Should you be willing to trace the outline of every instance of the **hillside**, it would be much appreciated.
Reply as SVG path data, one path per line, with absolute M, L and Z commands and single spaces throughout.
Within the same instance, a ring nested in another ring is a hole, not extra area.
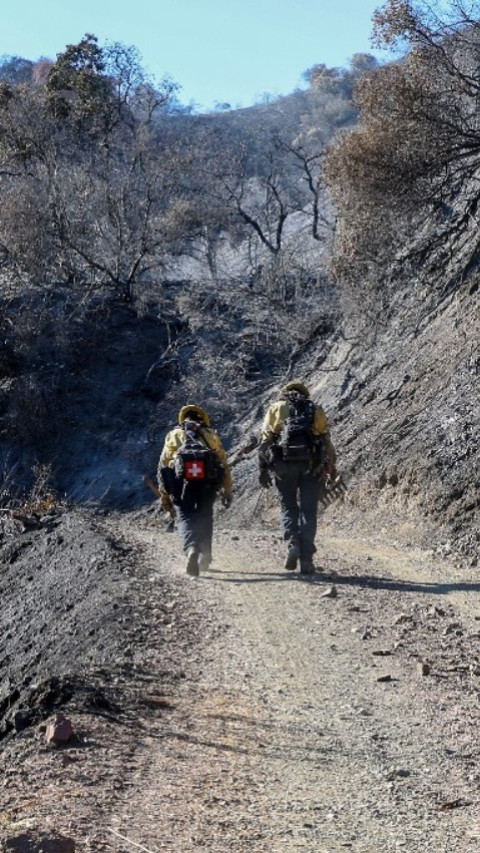
M 71 504 L 95 501 L 106 507 L 139 508 L 153 498 L 143 483 L 143 474 L 154 473 L 163 437 L 184 401 L 195 400 L 208 409 L 232 454 L 259 428 L 263 410 L 285 378 L 302 376 L 328 413 L 342 471 L 350 486 L 342 513 L 366 513 L 375 526 L 389 518 L 394 527 L 413 524 L 420 542 L 435 538 L 439 548 L 458 553 L 472 566 L 478 555 L 478 344 L 479 338 L 478 293 L 471 279 L 437 305 L 404 291 L 408 301 L 399 296 L 384 327 L 363 325 L 361 332 L 336 327 L 335 307 L 320 308 L 316 319 L 279 306 L 274 324 L 268 312 L 272 302 L 247 290 L 215 296 L 211 287 L 181 285 L 169 290 L 163 306 L 152 303 L 139 313 L 128 306 L 95 305 L 79 327 L 78 338 L 58 363 L 58 344 L 54 335 L 43 343 L 42 362 L 3 379 L 4 438 L 10 421 L 17 429 L 4 444 L 4 495 L 13 499 L 21 481 L 28 482 L 33 460 L 41 483 L 29 489 L 49 488 Z M 236 467 L 236 488 L 240 505 L 257 491 L 255 456 Z

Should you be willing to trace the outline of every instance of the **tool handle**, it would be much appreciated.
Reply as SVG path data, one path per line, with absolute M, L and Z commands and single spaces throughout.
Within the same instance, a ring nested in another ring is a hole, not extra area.
M 144 481 L 159 499 L 162 500 L 163 496 L 157 486 L 156 486 L 148 475 L 144 475 L 143 480 L 144 478 Z

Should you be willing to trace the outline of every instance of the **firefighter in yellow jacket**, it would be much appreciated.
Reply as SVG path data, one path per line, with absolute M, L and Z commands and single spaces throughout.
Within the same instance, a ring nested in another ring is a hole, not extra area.
M 178 528 L 184 550 L 187 556 L 186 571 L 191 576 L 198 576 L 200 571 L 208 568 L 212 559 L 213 511 L 214 499 L 220 494 L 223 504 L 228 506 L 232 499 L 232 479 L 227 457 L 219 435 L 211 426 L 209 414 L 197 404 L 183 406 L 178 415 L 178 426 L 168 432 L 160 457 L 157 474 L 160 490 L 164 493 L 168 493 L 173 501 Z
M 272 475 L 281 500 L 281 519 L 288 550 L 284 566 L 288 570 L 295 570 L 300 559 L 300 570 L 302 574 L 311 574 L 315 571 L 313 556 L 316 550 L 314 542 L 316 533 L 318 502 L 324 490 L 327 479 L 336 477 L 336 454 L 330 436 L 328 421 L 322 407 L 311 400 L 308 388 L 301 381 L 291 381 L 284 386 L 279 399 L 270 406 L 264 418 L 259 453 L 259 481 L 261 486 L 268 487 L 272 482 Z

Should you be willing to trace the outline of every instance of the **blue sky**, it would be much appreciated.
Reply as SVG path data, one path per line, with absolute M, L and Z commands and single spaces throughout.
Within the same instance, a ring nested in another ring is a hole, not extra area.
M 345 67 L 353 53 L 374 52 L 370 46 L 371 16 L 382 0 L 134 0 L 82 0 L 71 3 L 65 0 L 23 0 L 17 5 L 11 2 L 4 3 L 0 20 L 0 55 L 15 55 L 34 60 L 43 55 L 52 59 L 70 43 L 77 43 L 87 31 L 97 36 L 101 44 L 111 40 L 134 46 L 139 50 L 145 67 L 157 78 L 168 75 L 181 86 L 179 97 L 184 104 L 192 102 L 200 109 L 210 109 L 217 103 L 227 102 L 233 106 L 247 106 L 261 99 L 266 92 L 272 95 L 287 94 L 302 84 L 302 72 L 317 63 Z

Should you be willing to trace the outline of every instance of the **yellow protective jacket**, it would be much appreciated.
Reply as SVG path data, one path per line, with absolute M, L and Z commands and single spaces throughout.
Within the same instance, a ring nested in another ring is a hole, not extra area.
M 274 437 L 280 435 L 284 424 L 289 414 L 289 404 L 287 400 L 279 400 L 270 406 L 264 418 L 262 425 L 262 444 L 269 445 L 274 439 Z M 336 466 L 336 453 L 331 440 L 327 416 L 320 405 L 315 404 L 314 418 L 312 426 L 312 432 L 314 436 L 323 436 L 325 440 L 325 449 L 328 459 L 333 474 Z
M 232 491 L 232 477 L 227 455 L 219 436 L 216 431 L 212 428 L 204 426 L 198 431 L 198 436 L 203 444 L 216 452 L 224 467 L 224 478 L 222 486 L 225 493 L 230 495 Z M 160 457 L 159 463 L 159 467 L 173 467 L 176 455 L 179 449 L 183 444 L 185 439 L 185 432 L 181 425 L 173 429 L 167 434 Z

